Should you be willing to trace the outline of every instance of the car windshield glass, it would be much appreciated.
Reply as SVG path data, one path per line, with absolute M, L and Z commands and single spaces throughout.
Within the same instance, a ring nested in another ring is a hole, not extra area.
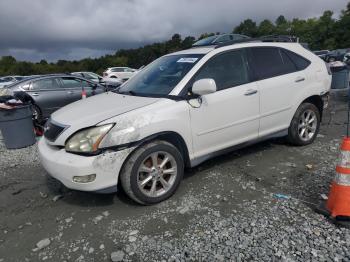
M 120 87 L 117 91 L 119 93 L 144 96 L 167 96 L 180 81 L 203 56 L 203 54 L 185 54 L 181 55 L 172 55 L 161 57 L 139 72 Z
M 208 45 L 212 43 L 217 37 L 218 36 L 211 36 L 206 38 L 205 38 L 198 41 L 193 44 L 195 46 Z

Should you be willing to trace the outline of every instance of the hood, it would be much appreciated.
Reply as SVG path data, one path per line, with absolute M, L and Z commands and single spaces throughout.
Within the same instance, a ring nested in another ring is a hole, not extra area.
M 94 125 L 109 118 L 122 114 L 135 109 L 149 105 L 159 100 L 159 98 L 142 97 L 123 95 L 111 92 L 100 94 L 86 99 L 77 101 L 62 108 L 52 114 L 51 118 L 57 122 L 64 125 L 86 127 Z

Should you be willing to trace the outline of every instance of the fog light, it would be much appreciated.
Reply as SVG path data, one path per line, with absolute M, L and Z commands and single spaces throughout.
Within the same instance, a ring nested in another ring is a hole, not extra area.
M 79 176 L 75 176 L 73 177 L 73 181 L 79 183 L 87 183 L 91 182 L 95 180 L 96 176 L 95 174 L 90 174 L 92 175 Z

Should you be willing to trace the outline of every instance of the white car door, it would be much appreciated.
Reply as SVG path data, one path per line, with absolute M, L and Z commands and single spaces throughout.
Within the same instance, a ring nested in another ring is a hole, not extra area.
M 194 153 L 194 157 L 198 157 L 235 145 L 254 139 L 258 137 L 259 121 L 259 94 L 257 84 L 250 82 L 250 74 L 247 65 L 246 55 L 244 50 L 233 50 L 216 55 L 207 62 L 203 66 L 191 81 L 192 85 L 197 80 L 208 78 L 214 79 L 217 86 L 217 92 L 210 94 L 201 97 L 202 102 L 197 104 L 195 99 L 189 101 L 190 115 L 193 140 Z
M 250 49 L 251 53 L 250 62 L 252 68 L 256 75 L 260 93 L 260 121 L 259 136 L 265 136 L 288 128 L 293 114 L 292 109 L 295 99 L 305 86 L 307 80 L 304 72 L 297 69 L 297 67 L 292 60 L 285 49 L 274 47 L 255 47 Z

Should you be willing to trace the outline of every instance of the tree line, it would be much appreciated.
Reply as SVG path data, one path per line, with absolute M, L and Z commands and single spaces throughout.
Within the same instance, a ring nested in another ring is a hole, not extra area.
M 112 55 L 107 55 L 97 58 L 87 58 L 77 61 L 58 60 L 56 63 L 49 63 L 44 59 L 37 63 L 22 61 L 17 61 L 13 56 L 3 56 L 0 60 L 0 76 L 9 75 L 31 75 L 40 74 L 63 73 L 78 71 L 89 71 L 96 72 L 100 74 L 108 67 L 115 66 L 128 66 L 134 68 L 138 68 L 151 62 L 157 58 L 168 53 L 189 48 L 190 48 L 195 41 L 221 32 L 214 33 L 205 33 L 196 39 L 195 37 L 189 36 L 182 38 L 180 34 L 174 34 L 170 40 L 159 43 L 156 43 L 133 49 L 121 49 Z M 330 50 L 342 48 L 350 48 L 350 1 L 337 20 L 332 11 L 327 10 L 321 16 L 317 18 L 301 19 L 295 18 L 291 20 L 286 19 L 283 15 L 279 16 L 274 22 L 267 19 L 257 23 L 251 19 L 246 19 L 234 28 L 232 32 L 246 35 L 252 37 L 257 37 L 267 35 L 294 35 L 300 38 L 301 42 L 308 43 L 311 50 L 315 50 L 326 49 Z

